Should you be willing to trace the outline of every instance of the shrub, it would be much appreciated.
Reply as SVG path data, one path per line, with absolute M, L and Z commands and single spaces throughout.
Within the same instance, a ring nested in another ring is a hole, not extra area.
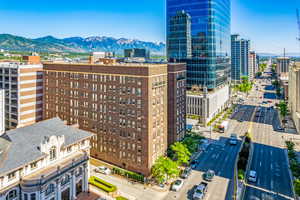
M 246 158 L 240 157 L 238 161 L 238 169 L 240 170 L 244 170 L 245 172 L 246 169 L 248 160 Z
M 240 180 L 244 180 L 245 178 L 245 174 L 244 170 L 240 169 L 239 171 L 238 169 L 238 179 Z
M 288 155 L 289 159 L 294 160 L 298 159 L 297 158 L 297 156 L 295 152 L 296 151 L 290 150 L 292 151 L 288 151 Z
M 286 143 L 287 148 L 289 151 L 294 150 L 295 143 L 294 145 L 294 143 L 290 141 L 286 141 L 285 143 Z
M 117 174 L 122 176 L 126 176 L 127 178 L 135 180 L 143 183 L 144 181 L 144 176 L 140 174 L 138 174 L 134 172 L 128 171 L 120 168 L 114 167 L 112 170 L 114 174 Z
M 117 199 L 115 200 L 129 200 L 126 198 L 121 196 L 119 196 L 115 198 Z
M 117 188 L 116 186 L 105 181 L 97 177 L 93 176 L 91 178 L 90 176 L 89 183 L 108 193 L 113 192 L 114 192 L 118 189 Z

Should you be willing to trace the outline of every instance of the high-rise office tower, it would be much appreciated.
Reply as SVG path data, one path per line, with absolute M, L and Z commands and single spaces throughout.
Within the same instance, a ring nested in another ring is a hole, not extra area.
M 250 45 L 250 41 L 245 39 L 241 39 L 238 34 L 235 34 L 231 36 L 231 77 L 233 81 L 240 81 L 243 76 L 250 78 L 251 73 L 249 67 L 249 59 L 250 53 L 249 55 Z
M 39 121 L 42 119 L 43 88 L 42 64 L 39 64 L 40 60 L 39 56 L 27 56 L 23 58 L 23 62 L 0 62 L 0 88 L 5 90 L 5 129 L 12 129 L 30 125 Z
M 170 18 L 169 31 L 167 47 L 168 45 L 168 57 L 171 62 L 176 62 L 177 59 L 181 60 L 182 59 L 190 58 L 191 56 L 191 18 L 189 14 L 184 11 L 178 11 L 178 13 Z
M 251 80 L 253 79 L 255 75 L 258 71 L 257 63 L 257 59 L 256 52 L 254 51 L 250 51 L 249 54 L 249 76 Z
M 171 44 L 174 39 L 174 32 L 173 28 L 177 25 L 174 25 L 174 19 L 178 16 L 178 12 L 183 11 L 191 16 L 191 48 L 192 52 L 191 58 L 187 58 L 177 59 L 176 62 L 187 62 L 187 87 L 191 88 L 192 86 L 196 85 L 201 87 L 205 86 L 209 89 L 213 89 L 227 82 L 230 78 L 230 0 L 199 0 L 195 1 L 187 0 L 167 0 L 167 43 Z M 175 54 L 170 44 L 167 49 L 170 61 L 172 61 L 170 55 Z M 183 39 L 179 42 L 186 43 L 186 41 L 181 41 L 188 39 Z M 179 33 L 177 37 L 183 37 Z

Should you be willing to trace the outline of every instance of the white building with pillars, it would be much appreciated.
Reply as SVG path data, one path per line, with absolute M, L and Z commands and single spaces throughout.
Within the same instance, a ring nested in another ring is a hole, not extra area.
M 74 200 L 79 193 L 88 191 L 89 166 L 88 162 L 89 158 L 90 144 L 90 140 L 93 134 L 68 125 L 58 118 L 53 118 L 36 124 L 8 131 L 0 136 L 0 200 Z

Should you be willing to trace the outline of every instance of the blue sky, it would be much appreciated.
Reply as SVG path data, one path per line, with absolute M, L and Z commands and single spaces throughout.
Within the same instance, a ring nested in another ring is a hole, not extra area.
M 127 1 L 121 0 L 86 0 L 82 1 L 66 0 L 0 0 L 0 33 L 8 33 L 33 38 L 50 35 L 60 38 L 74 36 L 107 36 L 133 38 L 142 40 L 160 42 L 165 40 L 165 5 L 164 0 L 131 0 Z M 290 52 L 300 52 L 300 45 L 296 44 L 297 29 L 295 9 L 300 7 L 300 0 L 285 0 L 284 2 L 277 0 L 232 0 L 232 33 L 239 33 L 244 37 L 252 40 L 253 49 L 259 52 L 271 52 L 280 53 L 284 47 Z

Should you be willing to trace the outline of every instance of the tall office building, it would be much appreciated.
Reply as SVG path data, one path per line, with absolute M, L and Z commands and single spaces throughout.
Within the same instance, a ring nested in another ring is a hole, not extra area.
M 183 139 L 185 135 L 186 129 L 186 65 L 180 64 L 169 64 L 168 67 L 168 146 L 174 143 Z
M 186 115 L 181 112 L 185 100 L 181 98 L 186 92 L 181 90 L 184 87 L 185 77 L 184 67 L 174 65 L 168 69 L 168 64 L 117 64 L 113 65 L 44 63 L 44 120 L 58 116 L 70 124 L 79 124 L 79 128 L 93 132 L 97 135 L 92 142 L 91 156 L 126 169 L 141 173 L 149 176 L 151 167 L 159 156 L 164 155 L 167 149 L 168 125 L 168 104 L 177 104 L 179 114 Z M 179 84 L 168 85 L 168 74 L 174 73 L 176 79 L 174 82 Z M 185 120 L 177 118 L 175 119 L 169 119 L 172 123 L 181 127 Z M 177 129 L 173 133 L 181 138 L 185 127 Z M 171 95 L 168 99 L 168 87 L 174 87 L 179 89 L 169 94 Z M 177 99 L 171 101 L 172 96 Z
M 6 129 L 12 129 L 21 127 L 35 123 L 42 119 L 43 78 L 42 73 L 42 64 L 38 64 L 39 62 L 39 56 L 29 56 L 24 58 L 24 62 L 0 62 L 0 88 L 5 89 L 5 125 Z
M 254 80 L 252 79 L 256 76 L 255 75 L 258 71 L 257 59 L 256 52 L 254 51 L 250 51 L 249 56 L 249 76 L 250 80 Z
M 205 86 L 209 89 L 213 89 L 228 82 L 230 79 L 230 17 L 230 0 L 199 0 L 195 1 L 187 0 L 167 0 L 167 43 L 170 44 L 174 41 L 174 19 L 178 16 L 178 12 L 183 11 L 191 17 L 191 46 L 192 52 L 191 58 L 185 58 L 177 60 L 176 62 L 187 62 L 187 87 L 191 88 L 192 86 L 197 85 L 201 87 Z M 167 49 L 168 53 L 168 58 L 171 62 L 171 55 L 174 55 L 173 46 L 169 44 Z M 183 37 L 179 33 L 178 37 Z M 182 43 L 187 43 L 186 41 L 182 41 Z
M 250 45 L 250 41 L 245 39 L 241 39 L 238 34 L 235 34 L 231 36 L 231 77 L 233 81 L 240 81 L 241 77 L 245 76 L 249 78 L 250 80 L 251 72 L 251 71 L 249 67 Z
M 279 77 L 282 73 L 287 73 L 289 72 L 290 58 L 286 57 L 278 57 L 277 59 L 277 63 L 276 72 Z
M 176 62 L 176 60 L 180 60 L 188 58 L 192 57 L 191 56 L 191 18 L 189 14 L 184 11 L 180 11 L 175 15 L 170 18 L 169 31 L 167 47 L 168 47 L 168 55 L 169 61 L 174 62 Z
M 292 118 L 295 124 L 298 134 L 300 131 L 300 64 L 299 62 L 295 62 L 294 64 L 290 66 L 289 71 L 288 80 L 288 103 L 289 109 L 291 113 Z
M 150 51 L 149 51 L 145 49 L 134 48 L 132 49 L 125 49 L 124 52 L 124 57 L 127 58 L 142 58 L 149 59 L 150 57 Z

